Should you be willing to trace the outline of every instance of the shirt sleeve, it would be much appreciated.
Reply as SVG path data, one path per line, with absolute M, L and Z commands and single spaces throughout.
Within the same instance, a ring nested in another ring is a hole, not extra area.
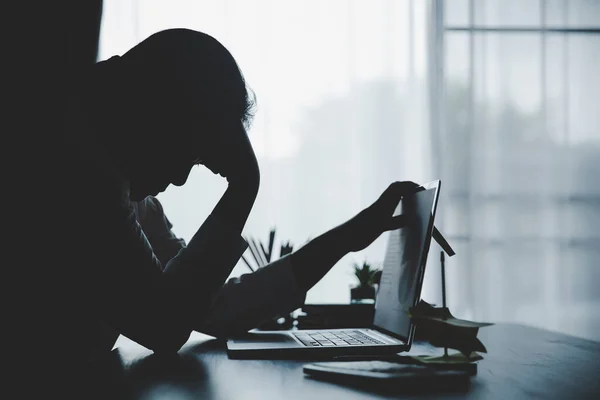
M 306 293 L 298 287 L 292 268 L 291 257 L 285 256 L 252 273 L 244 274 L 237 278 L 231 278 L 221 289 L 201 325 L 197 327 L 198 331 L 217 337 L 227 337 L 242 333 L 254 328 L 270 318 L 295 310 L 304 304 Z
M 139 222 L 156 256 L 164 267 L 176 254 L 187 245 L 182 238 L 177 237 L 172 230 L 173 225 L 168 219 L 159 200 L 153 196 L 149 196 L 141 202 L 133 203 Z

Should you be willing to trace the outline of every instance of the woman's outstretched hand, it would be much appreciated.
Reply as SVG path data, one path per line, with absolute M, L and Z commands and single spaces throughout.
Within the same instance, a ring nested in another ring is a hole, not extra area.
M 291 255 L 291 262 L 298 286 L 303 290 L 308 290 L 314 285 L 344 256 L 348 253 L 362 250 L 368 246 L 384 232 L 403 227 L 410 223 L 410 217 L 403 215 L 393 216 L 395 211 L 402 197 L 423 190 L 417 183 L 405 181 L 407 182 L 393 182 L 374 203 L 346 222 L 312 240 L 307 244 Z
M 341 226 L 345 233 L 344 236 L 349 251 L 354 252 L 362 250 L 368 246 L 384 232 L 400 228 L 407 225 L 410 221 L 409 216 L 403 215 L 394 216 L 394 212 L 403 196 L 412 194 L 423 189 L 420 185 L 410 181 L 393 182 L 373 204 L 365 209 Z

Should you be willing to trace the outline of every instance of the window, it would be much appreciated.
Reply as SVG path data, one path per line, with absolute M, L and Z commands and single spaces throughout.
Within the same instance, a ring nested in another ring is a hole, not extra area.
M 441 165 L 442 179 L 446 185 L 443 223 L 449 237 L 462 248 L 448 268 L 451 304 L 471 317 L 495 320 L 517 321 L 599 339 L 600 296 L 596 286 L 600 281 L 600 229 L 600 123 L 596 103 L 600 87 L 597 66 L 600 61 L 600 3 L 593 1 L 448 1 L 444 1 L 444 85 L 439 89 L 445 112 L 444 129 L 439 134 L 444 146 Z
M 233 53 L 258 100 L 258 111 L 249 135 L 261 164 L 262 186 L 244 234 L 266 240 L 270 227 L 276 227 L 279 240 L 290 240 L 295 247 L 342 222 L 370 204 L 392 180 L 426 181 L 441 178 L 443 182 L 437 223 L 458 253 L 447 261 L 448 302 L 454 313 L 462 317 L 495 321 L 515 321 L 600 339 L 599 250 L 600 238 L 600 119 L 595 98 L 600 91 L 600 2 L 588 0 L 373 0 L 286 1 L 276 0 L 174 0 L 169 2 L 124 0 L 105 0 L 99 59 L 120 54 L 154 32 L 175 26 L 196 29 L 213 35 Z M 225 186 L 223 181 L 198 167 L 183 188 L 172 187 L 159 196 L 178 234 L 189 239 L 217 201 Z M 382 261 L 386 234 L 363 253 L 348 255 L 308 294 L 307 302 L 342 303 L 349 301 L 352 261 Z M 431 254 L 422 297 L 431 302 L 440 302 L 438 258 Z M 239 263 L 233 275 L 247 272 L 243 263 Z

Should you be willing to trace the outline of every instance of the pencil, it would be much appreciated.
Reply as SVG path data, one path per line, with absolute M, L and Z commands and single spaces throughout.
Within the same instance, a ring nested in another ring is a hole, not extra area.
M 264 257 L 265 261 L 265 265 L 266 264 L 270 262 L 270 256 L 267 252 L 265 248 L 262 243 L 263 242 L 259 242 L 261 250 L 262 250 Z
M 252 267 L 245 257 L 242 254 L 242 259 L 248 267 L 252 272 L 255 272 L 254 268 L 252 268 Z
M 249 245 L 248 248 L 249 248 L 254 259 L 256 263 L 258 268 L 262 267 L 261 266 L 261 261 L 259 257 L 256 253 L 255 249 L 253 247 L 252 239 L 248 238 L 245 240 L 247 241 Z
M 270 262 L 272 257 L 273 252 L 272 254 L 274 244 L 275 232 L 275 228 L 273 228 L 270 233 L 269 239 L 268 250 L 268 262 Z
M 251 240 L 255 250 L 260 262 L 259 263 L 260 267 L 262 267 L 266 264 L 266 260 L 262 257 L 262 253 L 259 248 L 254 238 L 251 238 Z

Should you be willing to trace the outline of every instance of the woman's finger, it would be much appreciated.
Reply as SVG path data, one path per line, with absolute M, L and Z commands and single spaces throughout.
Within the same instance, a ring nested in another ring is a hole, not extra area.
M 399 181 L 391 184 L 382 194 L 376 203 L 385 210 L 393 210 L 389 212 L 393 212 L 402 198 L 402 197 L 409 194 L 415 193 L 423 189 L 421 186 L 413 182 L 409 181 Z

